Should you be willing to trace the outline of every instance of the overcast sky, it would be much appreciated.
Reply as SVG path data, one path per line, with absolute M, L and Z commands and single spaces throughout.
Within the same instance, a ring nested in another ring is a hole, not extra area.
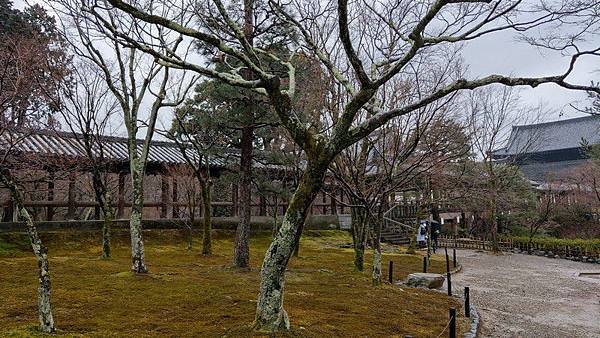
M 562 56 L 558 53 L 536 48 L 516 40 L 514 34 L 510 32 L 492 34 L 470 42 L 464 51 L 463 55 L 469 68 L 471 76 L 483 76 L 493 73 L 518 76 L 544 76 L 560 74 L 567 69 L 570 58 Z M 544 121 L 549 121 L 585 115 L 572 108 L 570 104 L 581 106 L 589 105 L 590 101 L 585 93 L 565 89 L 553 84 L 545 84 L 537 88 L 521 87 L 521 98 L 525 104 L 534 106 L 542 102 L 547 108 L 553 111 L 551 115 L 544 117 Z M 574 83 L 589 85 L 591 80 L 600 81 L 600 58 L 587 57 L 579 59 L 574 72 L 569 76 L 568 80 Z
M 470 78 L 485 76 L 493 73 L 505 75 L 522 76 L 537 76 L 556 75 L 564 72 L 570 59 L 556 53 L 538 49 L 516 40 L 514 32 L 503 32 L 489 35 L 469 42 L 464 50 L 463 56 L 469 69 Z M 521 96 L 523 103 L 527 105 L 536 106 L 541 103 L 550 113 L 541 118 L 545 121 L 551 121 L 585 115 L 572 108 L 570 103 L 581 107 L 591 104 L 585 93 L 567 90 L 552 84 L 546 84 L 537 88 L 521 87 Z M 591 80 L 600 81 L 600 59 L 589 57 L 580 59 L 575 70 L 567 80 L 575 83 L 588 85 Z M 15 7 L 23 8 L 25 0 L 15 0 Z M 42 2 L 39 0 L 32 0 L 32 2 Z M 162 117 L 163 122 L 170 123 Z

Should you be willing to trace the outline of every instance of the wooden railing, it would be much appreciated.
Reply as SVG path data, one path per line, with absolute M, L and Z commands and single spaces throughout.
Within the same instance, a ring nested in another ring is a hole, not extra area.
M 596 263 L 600 264 L 600 249 L 596 247 L 582 247 L 563 245 L 557 245 L 533 243 L 523 243 L 523 241 L 509 239 L 502 239 L 498 241 L 499 250 L 504 251 L 511 251 L 555 258 L 561 258 L 591 263 Z M 439 236 L 438 243 L 440 247 L 473 249 L 478 250 L 493 250 L 492 241 L 485 239 L 472 237 Z
M 488 250 L 492 250 L 493 244 L 491 240 L 480 238 L 473 237 L 469 236 L 470 237 L 445 236 L 442 235 L 438 237 L 438 243 L 440 247 L 457 248 L 473 249 Z M 511 240 L 499 240 L 498 243 L 499 249 L 503 251 L 507 251 L 513 249 L 513 244 Z

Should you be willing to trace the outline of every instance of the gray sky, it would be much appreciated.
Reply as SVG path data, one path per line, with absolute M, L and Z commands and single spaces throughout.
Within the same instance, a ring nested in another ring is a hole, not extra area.
M 463 56 L 470 72 L 470 78 L 485 76 L 493 73 L 505 75 L 522 76 L 541 76 L 561 74 L 566 69 L 569 59 L 556 53 L 538 49 L 516 40 L 513 32 L 506 31 L 499 33 L 494 33 L 469 42 L 463 52 Z M 527 87 L 521 87 L 521 97 L 524 104 L 531 106 L 544 105 L 545 109 L 551 111 L 547 116 L 541 117 L 545 121 L 549 121 L 585 115 L 572 108 L 568 104 L 574 104 L 581 107 L 591 104 L 585 93 L 572 91 L 550 84 L 546 84 L 534 89 Z M 574 72 L 568 79 L 574 83 L 588 85 L 591 80 L 600 81 L 600 59 L 589 57 L 580 59 Z M 14 0 L 15 7 L 23 8 L 26 0 Z M 41 0 L 30 0 L 29 3 L 41 3 Z M 162 118 L 163 122 L 169 123 L 163 114 Z
M 513 33 L 505 32 L 495 34 L 471 41 L 465 49 L 463 54 L 472 76 L 483 76 L 493 73 L 518 76 L 543 76 L 560 74 L 566 70 L 569 62 L 570 57 L 564 57 L 555 52 L 538 49 L 516 40 Z M 546 108 L 552 109 L 553 113 L 543 119 L 547 121 L 580 116 L 585 115 L 572 108 L 569 104 L 580 106 L 587 106 L 590 102 L 585 93 L 565 89 L 553 84 L 545 84 L 536 88 L 522 87 L 521 96 L 523 103 L 534 106 L 542 102 Z M 588 85 L 591 80 L 600 81 L 600 59 L 588 57 L 579 60 L 575 69 L 568 80 L 574 83 Z

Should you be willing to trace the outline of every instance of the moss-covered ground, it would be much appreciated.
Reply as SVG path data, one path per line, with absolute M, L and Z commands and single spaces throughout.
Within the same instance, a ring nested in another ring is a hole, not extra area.
M 146 257 L 151 274 L 135 275 L 128 272 L 129 264 L 128 237 L 126 232 L 115 233 L 113 239 L 113 259 L 100 260 L 99 235 L 94 232 L 64 232 L 43 234 L 43 239 L 49 250 L 54 316 L 59 335 L 76 336 L 153 336 L 236 337 L 254 335 L 251 326 L 255 310 L 261 260 L 270 240 L 269 234 L 253 234 L 251 241 L 251 270 L 240 270 L 231 267 L 233 232 L 214 233 L 214 255 L 207 257 L 200 255 L 200 238 L 196 238 L 194 251 L 186 251 L 182 234 L 172 230 L 145 231 Z M 352 240 L 347 233 L 336 231 L 306 232 L 301 243 L 300 255 L 291 259 L 286 280 L 285 305 L 292 323 L 292 331 L 285 335 L 315 337 L 386 337 L 390 336 L 437 337 L 446 327 L 449 307 L 461 308 L 459 302 L 438 291 L 418 290 L 385 284 L 376 288 L 370 285 L 371 254 L 367 254 L 365 272 L 355 272 L 352 265 L 353 251 L 339 246 Z M 24 235 L 4 235 L 0 236 L 0 336 L 28 336 L 37 334 L 36 287 L 36 262 L 28 251 Z M 391 248 L 384 256 L 383 277 L 387 280 L 388 261 L 394 260 L 394 279 L 401 279 L 422 269 L 422 253 L 407 255 Z M 434 257 L 431 270 L 442 272 L 445 265 L 440 257 Z M 459 327 L 466 328 L 466 320 L 460 316 Z

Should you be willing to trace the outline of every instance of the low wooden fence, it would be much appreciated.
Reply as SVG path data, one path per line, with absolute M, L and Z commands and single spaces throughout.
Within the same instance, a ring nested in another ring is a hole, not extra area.
M 530 243 L 526 240 L 519 238 L 505 238 L 499 240 L 498 245 L 500 251 L 512 251 L 526 253 L 554 258 L 560 258 L 591 263 L 596 263 L 600 264 L 600 247 L 596 244 L 591 244 L 569 245 L 565 244 L 548 242 L 549 243 L 540 243 L 537 239 Z M 440 247 L 473 249 L 478 250 L 492 250 L 493 246 L 492 241 L 487 239 L 474 237 L 438 236 L 438 243 Z
M 438 236 L 438 243 L 440 247 L 459 248 L 472 249 L 491 250 L 493 246 L 492 241 L 487 239 L 472 237 L 442 236 Z M 512 250 L 513 246 L 512 240 L 500 240 L 498 243 L 500 250 L 505 251 Z

